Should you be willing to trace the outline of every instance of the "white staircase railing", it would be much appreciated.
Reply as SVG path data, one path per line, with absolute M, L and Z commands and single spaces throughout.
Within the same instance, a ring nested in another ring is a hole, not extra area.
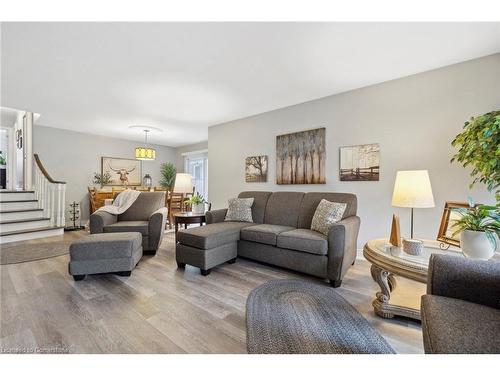
M 43 209 L 44 217 L 50 218 L 51 225 L 60 227 L 65 225 L 65 197 L 66 183 L 61 181 L 55 181 L 47 172 L 40 160 L 38 154 L 34 154 L 34 162 L 35 166 L 34 171 L 34 185 L 35 197 L 38 201 L 39 208 Z

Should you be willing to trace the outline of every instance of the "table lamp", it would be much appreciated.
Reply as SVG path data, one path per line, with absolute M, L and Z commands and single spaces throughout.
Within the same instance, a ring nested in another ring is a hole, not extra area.
M 193 193 L 192 175 L 185 173 L 177 173 L 176 176 L 173 192 L 174 193 L 182 194 L 181 201 L 181 212 L 185 211 L 185 194 Z
M 181 193 L 183 194 L 192 193 L 193 191 L 192 177 L 190 174 L 184 173 L 177 173 L 176 175 L 173 193 Z
M 392 206 L 399 207 L 404 207 L 411 208 L 411 237 L 413 240 L 413 212 L 414 208 L 430 208 L 435 206 L 429 175 L 427 170 L 413 170 L 409 171 L 397 171 L 392 200 Z

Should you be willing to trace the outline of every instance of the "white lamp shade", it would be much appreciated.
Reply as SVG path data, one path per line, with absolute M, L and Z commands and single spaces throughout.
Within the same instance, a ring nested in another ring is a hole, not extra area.
M 184 173 L 177 173 L 176 176 L 174 188 L 173 192 L 176 193 L 182 193 L 184 194 L 193 192 L 192 176 L 190 174 Z
M 414 170 L 412 171 L 398 171 L 397 173 L 392 200 L 392 205 L 398 207 L 421 208 L 429 208 L 435 206 L 429 175 L 427 170 Z

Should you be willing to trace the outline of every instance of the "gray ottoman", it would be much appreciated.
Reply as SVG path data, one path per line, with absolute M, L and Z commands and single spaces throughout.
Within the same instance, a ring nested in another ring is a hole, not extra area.
M 122 276 L 130 276 L 131 272 L 141 258 L 143 253 L 142 242 L 142 235 L 138 232 L 121 232 L 119 233 L 109 233 L 93 234 L 82 238 L 72 243 L 69 250 L 70 254 L 69 273 L 73 276 L 75 280 L 83 280 L 87 274 L 110 273 L 116 273 Z

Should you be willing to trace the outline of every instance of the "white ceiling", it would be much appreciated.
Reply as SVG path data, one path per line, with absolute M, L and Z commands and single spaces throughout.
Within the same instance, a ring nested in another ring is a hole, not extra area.
M 500 23 L 140 23 L 2 23 L 1 82 L 2 106 L 31 110 L 41 114 L 38 124 L 55 127 L 140 141 L 144 138 L 140 131 L 128 129 L 129 125 L 148 125 L 163 129 L 162 133 L 152 134 L 150 142 L 171 146 L 178 146 L 206 140 L 209 126 L 424 71 L 495 53 L 500 51 Z

